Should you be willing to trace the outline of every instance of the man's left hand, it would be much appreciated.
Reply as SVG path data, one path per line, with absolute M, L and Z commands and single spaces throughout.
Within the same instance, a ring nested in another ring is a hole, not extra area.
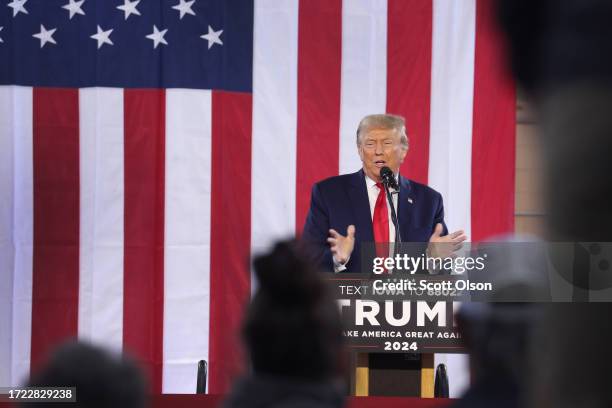
M 442 237 L 443 227 L 441 223 L 437 223 L 434 231 L 429 240 L 430 244 L 428 247 L 429 256 L 434 257 L 446 258 L 451 256 L 463 246 L 463 242 L 467 240 L 467 237 L 462 229 L 446 235 Z

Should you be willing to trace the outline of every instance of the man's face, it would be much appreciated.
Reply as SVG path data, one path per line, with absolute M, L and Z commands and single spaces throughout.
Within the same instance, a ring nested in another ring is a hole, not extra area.
M 371 129 L 362 135 L 360 144 L 358 148 L 359 153 L 365 174 L 373 180 L 380 181 L 380 168 L 387 166 L 395 173 L 397 173 L 407 153 L 407 149 L 400 143 L 400 135 L 396 130 L 390 129 Z

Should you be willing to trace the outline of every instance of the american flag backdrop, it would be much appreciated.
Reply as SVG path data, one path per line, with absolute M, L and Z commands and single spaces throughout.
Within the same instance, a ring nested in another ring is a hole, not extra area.
M 312 184 L 323 178 L 360 169 L 354 133 L 361 116 L 388 111 L 405 116 L 411 146 L 401 174 L 436 188 L 444 197 L 448 229 L 465 229 L 473 241 L 513 230 L 514 199 L 514 90 L 503 69 L 502 48 L 493 24 L 492 0 L 0 0 L 0 385 L 17 385 L 43 362 L 50 349 L 63 339 L 75 337 L 134 354 L 147 370 L 154 392 L 194 393 L 198 359 L 209 361 L 209 391 L 224 392 L 243 365 L 236 331 L 252 286 L 246 259 L 278 238 L 300 233 L 308 208 Z

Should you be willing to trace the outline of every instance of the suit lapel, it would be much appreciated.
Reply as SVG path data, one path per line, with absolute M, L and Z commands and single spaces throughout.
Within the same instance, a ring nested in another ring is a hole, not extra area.
M 353 210 L 356 221 L 356 233 L 360 242 L 374 242 L 370 207 L 363 170 L 357 172 L 352 174 L 349 186 L 348 194 L 351 201 L 350 206 Z
M 400 225 L 400 230 L 402 238 L 405 241 L 409 234 L 409 227 L 412 214 L 413 205 L 414 201 L 409 180 L 399 175 L 400 183 L 400 189 L 398 201 L 398 221 Z

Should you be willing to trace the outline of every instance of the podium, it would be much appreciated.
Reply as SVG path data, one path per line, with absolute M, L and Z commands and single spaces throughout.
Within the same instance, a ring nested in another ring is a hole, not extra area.
M 349 368 L 350 396 L 396 396 L 434 398 L 435 380 L 434 353 L 461 353 L 465 351 L 461 343 L 461 338 L 454 321 L 455 302 L 441 301 L 422 293 L 416 296 L 404 291 L 379 293 L 372 288 L 387 281 L 393 281 L 397 285 L 403 285 L 403 281 L 392 276 L 371 276 L 364 274 L 344 274 L 326 277 L 332 294 L 336 297 L 341 313 L 344 337 L 351 354 Z M 435 280 L 448 278 L 444 276 L 422 276 L 418 279 L 425 278 Z
M 429 398 L 434 398 L 434 353 L 428 353 L 419 354 L 413 353 L 366 353 L 358 352 L 351 355 L 350 380 L 350 395 L 355 396 L 399 396 Z

